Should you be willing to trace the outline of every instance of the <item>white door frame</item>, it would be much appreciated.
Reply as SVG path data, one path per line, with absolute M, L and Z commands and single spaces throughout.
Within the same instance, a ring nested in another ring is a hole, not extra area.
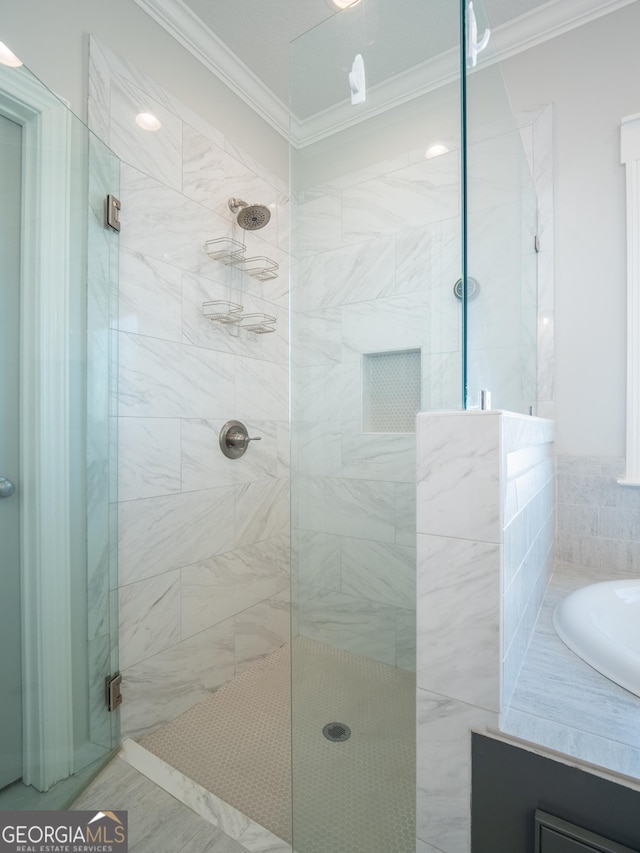
M 69 420 L 69 309 L 70 287 L 69 273 L 71 112 L 24 68 L 14 69 L 0 66 L 0 113 L 23 127 L 23 176 L 20 347 L 20 481 L 17 485 L 20 499 L 21 527 L 20 531 L 22 608 L 23 706 L 23 781 L 42 791 L 73 773 L 73 719 L 71 677 Z

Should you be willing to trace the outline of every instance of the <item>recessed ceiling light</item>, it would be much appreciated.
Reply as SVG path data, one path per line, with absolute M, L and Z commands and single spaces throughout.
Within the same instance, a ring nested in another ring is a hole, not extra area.
M 331 0 L 332 5 L 339 9 L 343 9 L 352 6 L 358 5 L 362 0 Z
M 23 65 L 23 63 L 4 43 L 0 42 L 0 63 L 10 67 L 19 67 Z
M 426 149 L 425 154 L 425 159 L 430 159 L 441 155 L 449 152 L 450 149 L 445 145 L 440 143 L 432 145 Z
M 144 130 L 152 132 L 159 130 L 162 126 L 158 118 L 151 113 L 143 112 L 136 115 L 136 124 Z

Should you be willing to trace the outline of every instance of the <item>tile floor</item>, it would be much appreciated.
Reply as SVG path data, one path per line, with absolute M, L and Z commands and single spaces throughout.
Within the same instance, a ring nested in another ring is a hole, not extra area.
M 287 645 L 160 730 L 143 739 L 140 745 L 280 838 L 291 841 L 291 704 L 293 708 L 293 776 L 294 848 L 300 853 L 415 853 L 415 675 L 386 664 L 298 637 L 293 646 L 293 700 L 290 704 L 290 673 L 289 650 Z M 334 744 L 322 736 L 322 728 L 328 722 L 344 722 L 352 728 L 351 739 Z
M 129 850 L 133 853 L 248 853 L 247 849 L 167 793 L 125 762 L 122 758 L 116 757 L 91 784 L 73 804 L 73 809 L 100 810 L 128 810 Z

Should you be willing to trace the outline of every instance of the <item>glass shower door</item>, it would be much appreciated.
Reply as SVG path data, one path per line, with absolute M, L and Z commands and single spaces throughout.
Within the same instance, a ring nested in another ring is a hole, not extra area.
M 115 436 L 115 338 L 111 332 L 117 306 L 118 235 L 105 228 L 106 193 L 118 194 L 119 162 L 57 98 L 25 68 L 0 67 L 0 303 L 0 477 L 0 542 L 0 671 L 3 687 L 0 750 L 0 808 L 58 809 L 67 806 L 119 743 L 118 712 L 106 708 L 105 680 L 117 670 Z
M 494 46 L 491 38 L 486 49 L 479 53 L 476 67 L 466 67 L 466 120 L 467 142 L 466 194 L 467 202 L 466 230 L 467 300 L 467 407 L 480 407 L 482 389 L 491 392 L 491 407 L 525 414 L 537 411 L 537 202 L 533 181 L 533 151 L 525 152 L 519 126 L 513 112 L 499 62 L 492 62 Z M 480 36 L 490 24 L 483 2 L 473 4 Z
M 461 274 L 460 173 L 459 11 L 456 4 L 402 0 L 363 0 L 333 17 L 291 44 L 291 129 L 298 146 L 291 151 L 293 212 L 292 255 L 297 260 L 291 286 L 292 668 L 293 844 L 294 852 L 413 853 L 416 843 L 416 540 L 415 517 L 416 463 L 415 418 L 417 411 L 461 406 L 461 311 L 453 289 Z

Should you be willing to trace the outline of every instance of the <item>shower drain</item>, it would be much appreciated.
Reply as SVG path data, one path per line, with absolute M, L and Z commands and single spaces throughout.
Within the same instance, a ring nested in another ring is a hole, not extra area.
M 333 742 L 342 742 L 348 740 L 351 735 L 351 728 L 345 724 L 338 722 L 332 722 L 324 725 L 322 732 L 325 738 Z

